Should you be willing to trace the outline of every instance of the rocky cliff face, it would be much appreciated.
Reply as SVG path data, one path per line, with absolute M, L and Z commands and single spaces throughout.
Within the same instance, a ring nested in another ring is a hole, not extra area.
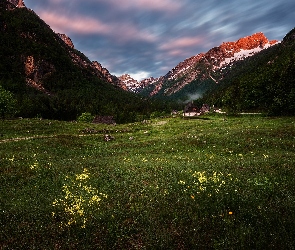
M 116 76 L 109 74 L 111 73 L 98 62 L 96 61 L 91 62 L 87 57 L 86 57 L 81 53 L 76 53 L 79 51 L 75 50 L 74 45 L 72 41 L 67 35 L 63 34 L 57 33 L 58 37 L 62 40 L 67 47 L 68 52 L 73 62 L 80 67 L 89 69 L 92 71 L 93 75 L 95 75 L 99 78 L 111 84 L 119 87 L 125 90 L 127 90 L 127 89 L 124 83 L 119 80 Z
M 102 66 L 99 62 L 95 61 L 93 61 L 90 66 L 93 70 L 93 73 L 99 77 L 100 77 L 104 79 L 108 82 L 123 89 L 127 91 L 127 87 L 126 86 L 120 79 L 115 76 L 110 74 L 110 73 L 107 68 L 102 67 Z
M 193 81 L 197 79 L 202 80 L 209 79 L 218 84 L 218 80 L 213 77 L 214 72 L 223 68 L 239 60 L 242 60 L 252 55 L 277 43 L 277 41 L 269 41 L 263 33 L 257 33 L 240 39 L 235 42 L 227 42 L 217 47 L 212 48 L 208 52 L 199 54 L 189 58 L 180 63 L 165 75 L 158 78 L 157 79 L 151 78 L 141 81 L 138 85 L 137 90 L 139 93 L 142 89 L 151 88 L 150 95 L 152 96 L 157 94 L 164 89 L 164 94 L 168 96 L 174 94 Z

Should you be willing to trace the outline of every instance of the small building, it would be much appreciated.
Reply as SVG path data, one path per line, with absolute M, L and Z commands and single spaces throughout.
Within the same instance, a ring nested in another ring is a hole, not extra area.
M 197 116 L 199 112 L 199 110 L 197 106 L 195 106 L 193 102 L 188 102 L 190 103 L 186 104 L 185 108 L 184 106 L 183 116 L 187 117 L 188 115 L 188 117 L 193 116 Z
M 203 104 L 201 108 L 200 109 L 191 102 L 185 106 L 183 113 L 183 116 L 186 117 L 199 116 L 205 113 L 210 112 L 210 106 L 207 104 Z

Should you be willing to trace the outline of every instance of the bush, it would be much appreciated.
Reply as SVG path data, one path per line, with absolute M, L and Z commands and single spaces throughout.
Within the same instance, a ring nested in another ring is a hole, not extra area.
M 93 121 L 94 117 L 95 116 L 91 115 L 91 113 L 86 112 L 82 113 L 78 118 L 77 121 L 80 122 L 91 123 Z
M 2 119 L 3 119 L 8 115 L 12 115 L 15 113 L 16 109 L 16 102 L 11 92 L 8 91 L 2 88 L 1 84 L 0 87 L 0 114 Z

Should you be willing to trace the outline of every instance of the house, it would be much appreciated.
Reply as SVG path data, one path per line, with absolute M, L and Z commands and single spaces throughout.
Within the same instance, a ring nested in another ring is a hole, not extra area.
M 193 102 L 189 102 L 184 108 L 183 115 L 184 117 L 197 116 L 199 112 L 199 110 L 197 106 L 195 106 Z
M 199 116 L 205 113 L 210 112 L 210 106 L 207 104 L 203 104 L 201 108 L 202 109 L 200 109 L 191 102 L 185 106 L 183 113 L 183 116 L 186 117 Z

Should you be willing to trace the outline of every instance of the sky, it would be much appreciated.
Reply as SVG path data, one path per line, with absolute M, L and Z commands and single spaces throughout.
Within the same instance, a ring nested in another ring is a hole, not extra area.
M 158 77 L 164 75 L 181 61 L 220 45 L 224 42 L 235 41 L 243 37 L 251 35 L 257 32 L 263 32 L 269 40 L 281 40 L 289 31 L 295 27 L 295 0 L 280 0 L 276 1 L 262 0 L 120 0 L 24 0 L 26 6 L 36 12 L 55 32 L 65 34 L 70 37 L 74 44 L 75 48 L 85 54 L 90 60 L 99 62 L 114 75 L 130 74 L 133 78 L 139 80 L 153 76 Z

